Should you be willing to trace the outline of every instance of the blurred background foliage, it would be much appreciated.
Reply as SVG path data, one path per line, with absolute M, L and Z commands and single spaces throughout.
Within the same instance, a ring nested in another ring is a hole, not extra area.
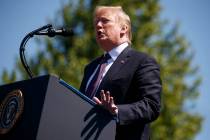
M 62 6 L 55 15 L 55 18 L 49 22 L 57 27 L 70 27 L 74 29 L 75 33 L 72 37 L 61 37 L 38 39 L 37 45 L 43 44 L 46 48 L 38 50 L 35 55 L 27 59 L 30 67 L 34 74 L 35 75 L 55 74 L 78 89 L 83 76 L 83 68 L 94 58 L 103 53 L 97 44 L 95 39 L 95 35 L 93 25 L 93 16 L 94 10 L 97 5 L 121 5 L 126 12 L 130 16 L 132 23 L 132 32 L 133 34 L 132 47 L 139 51 L 145 52 L 156 58 L 161 67 L 161 76 L 163 85 L 162 98 L 162 109 L 160 117 L 151 125 L 152 131 L 152 140 L 192 140 L 201 129 L 202 117 L 198 114 L 190 112 L 189 111 L 192 106 L 187 106 L 186 103 L 196 99 L 200 94 L 198 90 L 201 81 L 201 77 L 197 75 L 198 66 L 193 66 L 192 63 L 194 55 L 190 45 L 185 36 L 179 34 L 179 25 L 177 24 L 166 29 L 167 21 L 160 18 L 161 6 L 159 0 L 120 0 L 102 0 L 98 1 L 94 0 L 79 0 L 77 1 L 69 0 L 69 3 Z M 17 68 L 10 72 L 6 70 L 3 71 L 1 79 L 1 83 L 8 83 L 29 78 L 22 65 L 19 59 L 17 59 L 16 67 Z

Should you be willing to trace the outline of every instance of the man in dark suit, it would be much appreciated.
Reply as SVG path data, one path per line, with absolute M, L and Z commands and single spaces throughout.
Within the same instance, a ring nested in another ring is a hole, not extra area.
M 94 24 L 96 35 L 97 44 L 106 52 L 103 56 L 97 58 L 85 67 L 83 80 L 81 84 L 80 91 L 90 97 L 98 104 L 102 106 L 114 115 L 118 117 L 116 132 L 116 140 L 149 140 L 149 123 L 155 120 L 159 116 L 161 103 L 160 99 L 161 87 L 162 89 L 161 83 L 159 66 L 153 58 L 144 53 L 138 52 L 131 48 L 131 25 L 129 16 L 124 12 L 120 6 L 98 6 L 95 11 Z

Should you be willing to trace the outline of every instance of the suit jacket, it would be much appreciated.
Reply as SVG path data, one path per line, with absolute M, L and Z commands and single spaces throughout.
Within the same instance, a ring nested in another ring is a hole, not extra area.
M 114 62 L 104 77 L 95 96 L 99 95 L 100 90 L 110 91 L 111 96 L 113 96 L 115 104 L 117 105 L 119 110 L 118 114 L 119 122 L 117 123 L 116 134 L 116 140 L 149 140 L 149 123 L 155 120 L 159 116 L 160 110 L 161 100 L 160 95 L 162 87 L 161 85 L 160 72 L 159 66 L 153 58 L 143 53 L 136 51 L 130 47 L 126 47 L 123 51 Z M 87 82 L 90 77 L 100 61 L 101 57 L 94 60 L 89 64 L 85 67 L 84 74 L 80 89 L 81 93 L 85 93 L 85 90 Z

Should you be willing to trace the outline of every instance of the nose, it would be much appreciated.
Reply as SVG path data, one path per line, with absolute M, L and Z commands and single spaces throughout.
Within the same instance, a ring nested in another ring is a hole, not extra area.
M 95 23 L 96 29 L 98 29 L 102 28 L 102 22 L 100 20 Z

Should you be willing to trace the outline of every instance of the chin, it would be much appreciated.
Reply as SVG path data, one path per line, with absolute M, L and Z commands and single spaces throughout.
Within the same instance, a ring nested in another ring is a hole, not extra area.
M 98 39 L 97 40 L 97 41 L 99 44 L 103 44 L 107 42 L 107 40 L 102 38 Z

